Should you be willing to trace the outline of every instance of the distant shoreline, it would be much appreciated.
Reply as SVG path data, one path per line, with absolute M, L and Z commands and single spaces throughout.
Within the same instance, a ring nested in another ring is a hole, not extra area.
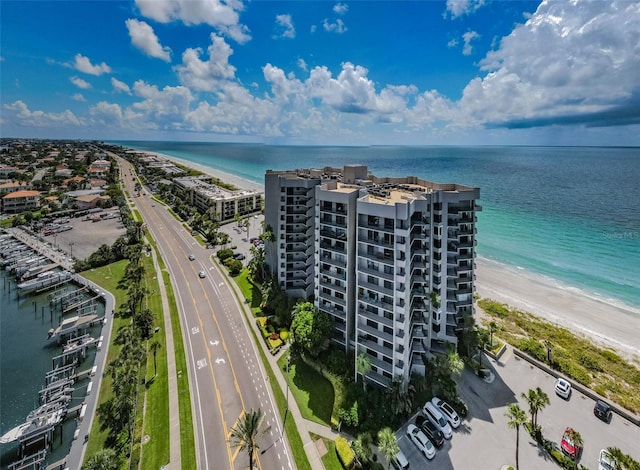
M 584 291 L 564 285 L 560 282 L 513 266 L 480 257 L 476 259 L 476 291 L 483 298 L 491 299 L 528 312 L 553 323 L 564 327 L 582 336 L 588 337 L 600 346 L 613 348 L 640 367 L 640 341 L 637 337 L 637 333 L 640 329 L 640 309 L 632 306 L 611 303 L 604 299 L 600 299 L 587 295 Z M 200 164 L 158 152 L 140 150 L 140 152 L 158 156 L 183 166 L 197 170 L 243 189 L 249 189 L 264 192 L 264 185 Z

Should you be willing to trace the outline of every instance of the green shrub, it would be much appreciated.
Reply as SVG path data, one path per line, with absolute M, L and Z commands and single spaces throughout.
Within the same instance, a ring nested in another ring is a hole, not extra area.
M 286 341 L 289 336 L 289 332 L 286 328 L 282 328 L 280 331 L 279 335 L 283 342 L 287 342 Z
M 525 338 L 518 341 L 517 347 L 539 361 L 544 362 L 546 361 L 546 351 L 542 343 L 532 338 Z
M 349 445 L 348 441 L 344 438 L 340 436 L 335 439 L 336 452 L 341 463 L 344 468 L 348 469 L 352 467 L 355 457 L 353 451 Z
M 229 249 L 222 249 L 217 252 L 218 259 L 223 262 L 227 259 L 232 257 L 233 255 L 233 250 Z

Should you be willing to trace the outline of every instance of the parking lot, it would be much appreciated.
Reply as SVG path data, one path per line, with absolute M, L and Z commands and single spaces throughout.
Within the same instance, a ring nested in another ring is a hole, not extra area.
M 610 424 L 601 421 L 593 415 L 594 401 L 574 389 L 569 401 L 556 396 L 554 389 L 555 378 L 517 357 L 510 350 L 498 361 L 486 359 L 496 376 L 495 382 L 488 384 L 466 369 L 458 381 L 458 392 L 469 408 L 469 414 L 462 422 L 458 429 L 454 429 L 452 439 L 445 442 L 432 460 L 427 460 L 406 435 L 406 426 L 415 421 L 413 416 L 396 434 L 400 448 L 408 459 L 412 469 L 432 468 L 447 469 L 499 469 L 506 464 L 515 465 L 515 430 L 508 427 L 505 413 L 509 404 L 517 401 L 522 409 L 528 412 L 528 407 L 519 394 L 540 386 L 549 396 L 550 404 L 538 413 L 538 423 L 542 426 L 544 437 L 559 443 L 565 428 L 570 425 L 583 436 L 584 449 L 579 463 L 591 469 L 596 469 L 600 449 L 615 446 L 640 461 L 640 427 L 614 414 Z M 556 469 L 560 467 L 540 449 L 525 429 L 520 428 L 519 460 L 522 468 L 546 470 Z
M 90 215 L 114 214 L 118 215 L 112 218 L 104 217 L 95 222 L 85 217 L 69 218 L 67 225 L 72 225 L 72 229 L 51 234 L 46 236 L 42 236 L 42 239 L 61 250 L 77 259 L 85 259 L 93 253 L 103 244 L 111 246 L 118 237 L 126 234 L 126 230 L 122 224 L 119 214 L 119 210 L 116 208 L 106 209 L 102 212 Z

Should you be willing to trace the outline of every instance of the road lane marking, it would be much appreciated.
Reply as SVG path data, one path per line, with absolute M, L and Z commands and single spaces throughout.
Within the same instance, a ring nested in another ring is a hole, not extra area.
M 195 326 L 191 329 L 192 334 L 198 334 L 200 331 L 199 327 Z
M 197 367 L 198 369 L 202 369 L 202 368 L 207 366 L 207 362 L 206 358 L 204 358 L 197 361 Z

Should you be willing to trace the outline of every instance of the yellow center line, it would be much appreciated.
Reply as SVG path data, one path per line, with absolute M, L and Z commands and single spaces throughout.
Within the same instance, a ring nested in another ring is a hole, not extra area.
M 213 381 L 214 388 L 216 393 L 216 399 L 220 413 L 220 417 L 225 435 L 228 435 L 228 428 L 223 414 L 220 392 L 211 362 L 211 353 L 209 348 L 205 342 L 209 363 L 209 367 Z M 170 251 L 174 257 L 178 258 L 170 240 L 159 231 L 161 236 L 167 244 Z M 233 469 L 233 460 L 231 448 L 228 440 L 225 444 L 230 465 Z M 198 322 L 203 332 L 204 326 L 196 303 L 195 308 Z M 181 263 L 177 263 L 179 270 L 186 279 L 186 275 Z M 193 300 L 193 292 L 188 282 L 186 282 L 189 294 Z M 211 305 L 205 290 L 205 296 L 210 306 Z M 165 225 L 164 221 L 159 221 Z

